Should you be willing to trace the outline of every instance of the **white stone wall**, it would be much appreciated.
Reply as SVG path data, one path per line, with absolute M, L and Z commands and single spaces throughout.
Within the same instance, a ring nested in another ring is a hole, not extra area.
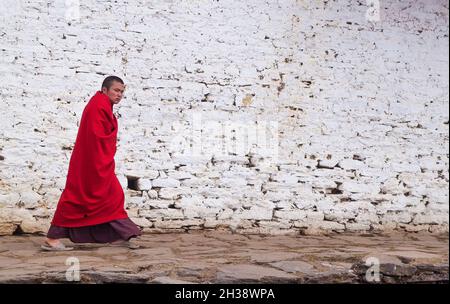
M 19 232 L 45 232 L 65 183 L 69 160 L 83 108 L 107 75 L 114 74 L 123 78 L 127 85 L 126 96 L 115 109 L 119 119 L 119 139 L 115 171 L 125 190 L 129 215 L 147 231 L 175 231 L 191 229 L 228 229 L 244 233 L 314 233 L 324 231 L 389 231 L 396 229 L 411 231 L 448 231 L 449 213 L 448 183 L 449 179 L 448 129 L 449 89 L 448 1 L 380 0 L 293 1 L 131 0 L 126 1 L 90 0 L 53 1 L 35 0 L 1 0 L 0 8 L 0 234 Z M 244 150 L 234 150 L 233 143 L 241 144 Z

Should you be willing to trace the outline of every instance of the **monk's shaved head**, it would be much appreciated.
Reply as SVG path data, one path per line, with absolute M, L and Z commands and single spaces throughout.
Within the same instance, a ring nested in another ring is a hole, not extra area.
M 101 92 L 109 97 L 110 102 L 113 104 L 118 104 L 122 98 L 124 93 L 125 87 L 124 82 L 119 77 L 115 76 L 110 76 L 106 77 L 102 84 Z
M 109 90 L 114 82 L 118 82 L 122 84 L 124 84 L 123 80 L 120 78 L 116 76 L 109 76 L 105 78 L 102 84 L 102 85 L 101 89 L 105 88 Z

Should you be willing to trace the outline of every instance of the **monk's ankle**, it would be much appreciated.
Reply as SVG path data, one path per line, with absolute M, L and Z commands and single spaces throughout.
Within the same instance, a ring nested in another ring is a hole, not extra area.
M 51 239 L 47 238 L 46 240 L 46 244 L 47 243 L 50 245 L 56 245 L 60 243 L 60 240 L 58 239 Z

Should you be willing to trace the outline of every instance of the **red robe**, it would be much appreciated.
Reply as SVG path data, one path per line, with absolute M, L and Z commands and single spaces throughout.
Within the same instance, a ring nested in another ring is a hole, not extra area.
M 112 111 L 113 106 L 107 95 L 98 91 L 87 104 L 82 115 L 74 148 L 71 156 L 65 188 L 60 198 L 52 221 L 52 225 L 64 227 L 80 227 L 100 224 L 118 219 L 129 218 L 124 208 L 124 192 L 115 174 L 115 163 L 114 158 L 116 150 L 116 145 L 118 126 L 117 120 Z

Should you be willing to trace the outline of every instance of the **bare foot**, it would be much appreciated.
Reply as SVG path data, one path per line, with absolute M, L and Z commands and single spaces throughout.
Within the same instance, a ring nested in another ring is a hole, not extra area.
M 115 241 L 110 243 L 112 245 L 116 245 L 126 247 L 130 249 L 136 249 L 141 248 L 141 246 L 137 244 L 132 241 L 120 240 Z
M 58 250 L 63 251 L 73 250 L 73 247 L 67 247 L 58 239 L 52 239 L 46 238 L 45 243 L 45 244 L 41 246 L 41 248 L 47 251 L 54 251 Z
M 61 245 L 62 244 L 60 240 L 58 239 L 56 239 L 46 238 L 45 242 L 49 245 L 53 247 L 56 247 Z

